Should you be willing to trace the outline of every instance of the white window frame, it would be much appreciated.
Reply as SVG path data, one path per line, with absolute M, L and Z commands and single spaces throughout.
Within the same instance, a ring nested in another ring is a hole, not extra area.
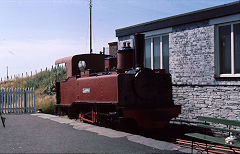
M 145 41 L 147 39 L 151 39 L 151 69 L 154 69 L 154 46 L 153 41 L 154 43 L 154 38 L 155 38 L 159 37 L 160 39 L 160 69 L 164 69 L 163 66 L 163 50 L 162 37 L 165 36 L 169 36 L 169 33 L 164 34 L 151 36 L 149 36 L 145 37 Z M 145 56 L 144 58 L 144 66 L 145 64 Z
M 234 26 L 232 25 L 237 24 L 239 24 L 240 22 L 240 21 L 235 21 L 235 22 L 220 24 L 215 26 L 215 30 L 216 36 L 215 34 L 216 42 L 215 41 L 216 49 L 216 53 L 217 71 L 216 73 L 218 77 L 240 77 L 240 73 L 234 73 L 234 34 L 233 29 L 234 31 Z M 231 27 L 231 74 L 220 74 L 220 57 L 219 40 L 219 27 L 223 26 L 227 26 L 225 25 L 230 25 Z

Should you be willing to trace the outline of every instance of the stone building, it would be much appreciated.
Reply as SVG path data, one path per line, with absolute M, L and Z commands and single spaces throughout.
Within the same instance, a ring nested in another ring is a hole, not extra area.
M 172 75 L 173 91 L 173 97 L 176 104 L 182 104 L 182 114 L 179 116 L 185 119 L 193 119 L 197 116 L 200 115 L 240 120 L 240 1 L 236 2 L 179 15 L 161 19 L 116 30 L 116 35 L 120 41 L 132 39 L 135 33 L 141 33 L 145 34 L 145 67 L 153 69 L 164 69 Z

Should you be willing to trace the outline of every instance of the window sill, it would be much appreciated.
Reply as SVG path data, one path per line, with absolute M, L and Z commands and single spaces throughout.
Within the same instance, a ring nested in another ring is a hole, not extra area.
M 221 74 L 219 75 L 215 75 L 215 78 L 240 78 L 240 74 Z

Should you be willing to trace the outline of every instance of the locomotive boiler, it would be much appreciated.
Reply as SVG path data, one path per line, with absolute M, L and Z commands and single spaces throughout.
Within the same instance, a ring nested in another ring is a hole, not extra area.
M 152 70 L 144 67 L 144 50 L 145 46 L 144 35 L 140 34 L 135 34 L 131 47 L 130 42 L 124 42 L 122 50 L 118 50 L 117 57 L 112 57 L 102 54 L 87 54 L 77 55 L 57 60 L 55 64 L 65 63 L 66 69 L 67 79 L 56 83 L 56 91 L 57 103 L 55 107 L 57 114 L 65 113 L 72 118 L 78 118 L 82 121 L 86 121 L 92 123 L 100 123 L 118 121 L 130 121 L 131 123 L 135 123 L 140 127 L 147 129 L 154 128 L 161 128 L 168 124 L 171 119 L 178 116 L 181 111 L 181 106 L 175 105 L 172 99 L 172 90 L 171 75 L 163 70 Z

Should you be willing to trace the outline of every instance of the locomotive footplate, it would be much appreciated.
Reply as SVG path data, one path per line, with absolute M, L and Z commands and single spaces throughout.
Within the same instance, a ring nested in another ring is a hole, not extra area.
M 122 111 L 123 117 L 136 120 L 137 123 L 139 127 L 141 127 L 145 129 L 159 128 L 163 128 L 168 124 L 171 119 L 178 116 L 181 112 L 181 107 L 180 105 L 176 105 L 174 106 L 161 108 L 147 109 L 123 109 Z

